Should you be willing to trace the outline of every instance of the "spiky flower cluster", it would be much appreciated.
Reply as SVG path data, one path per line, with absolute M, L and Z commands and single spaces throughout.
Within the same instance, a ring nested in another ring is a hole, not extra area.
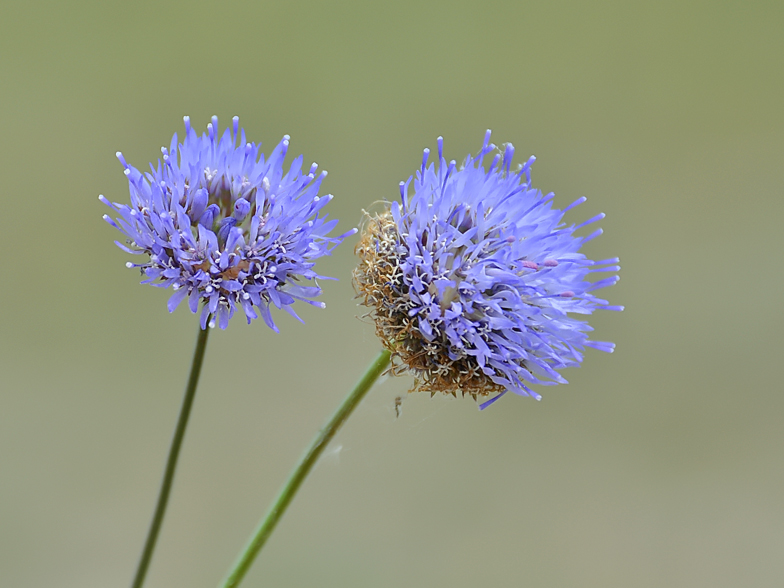
M 478 156 L 468 156 L 462 166 L 444 161 L 442 138 L 438 139 L 439 164 L 427 166 L 429 150 L 425 149 L 422 164 L 414 180 L 414 194 L 408 192 L 410 181 L 401 184 L 401 200 L 368 221 L 356 250 L 361 262 L 354 273 L 355 287 L 372 314 L 378 335 L 393 357 L 393 370 L 397 373 L 409 371 L 416 377 L 415 390 L 485 397 L 498 394 L 479 406 L 484 409 L 508 391 L 540 399 L 530 384 L 552 385 L 567 382 L 556 370 L 581 364 L 585 346 L 613 352 L 614 344 L 587 339 L 592 327 L 568 314 L 590 314 L 596 309 L 623 310 L 593 295 L 593 291 L 616 283 L 617 274 L 594 282 L 588 279 L 593 272 L 618 272 L 617 258 L 594 262 L 578 252 L 583 244 L 602 233 L 600 229 L 585 237 L 575 236 L 575 230 L 603 218 L 602 214 L 576 226 L 562 223 L 563 213 L 586 200 L 582 197 L 563 211 L 552 207 L 553 194 L 544 195 L 530 186 L 532 157 L 516 171 L 510 170 L 515 149 L 508 143 L 502 153 L 491 142 L 489 130 Z M 496 154 L 487 169 L 482 160 L 494 150 Z
M 119 215 L 114 219 L 104 214 L 104 219 L 127 237 L 126 243 L 115 242 L 126 253 L 148 255 L 148 260 L 126 266 L 139 268 L 147 278 L 141 282 L 175 290 L 167 305 L 172 312 L 186 297 L 194 314 L 202 304 L 201 327 L 217 324 L 224 330 L 235 311 L 241 308 L 249 323 L 260 315 L 271 329 L 278 331 L 270 312 L 271 304 L 299 318 L 290 306 L 298 299 L 321 308 L 323 303 L 312 300 L 322 293 L 313 270 L 315 259 L 328 253 L 354 230 L 336 237 L 327 236 L 338 222 L 318 213 L 333 197 L 317 195 L 326 171 L 316 176 L 317 164 L 313 164 L 306 175 L 301 172 L 302 156 L 297 157 L 284 174 L 283 163 L 290 141 L 286 135 L 266 161 L 259 144 L 247 142 L 237 116 L 219 139 L 217 117 L 213 117 L 206 134 L 197 135 L 185 116 L 185 139 L 180 144 L 175 132 L 169 149 L 162 147 L 162 160 L 145 175 L 127 163 L 121 153 L 117 154 L 129 181 L 131 206 L 109 202 L 102 194 L 99 198 Z M 302 280 L 313 281 L 313 285 L 303 285 Z

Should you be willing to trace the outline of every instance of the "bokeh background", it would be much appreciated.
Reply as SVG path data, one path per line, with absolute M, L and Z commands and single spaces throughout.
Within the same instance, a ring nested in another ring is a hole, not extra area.
M 150 518 L 195 339 L 197 319 L 184 308 L 167 314 L 167 292 L 139 285 L 102 214 L 98 193 L 123 202 L 128 190 L 115 150 L 143 169 L 188 116 L 201 132 L 213 113 L 225 124 L 236 114 L 252 139 L 271 147 L 290 133 L 292 150 L 330 170 L 324 188 L 336 196 L 328 209 L 348 230 L 375 201 L 396 196 L 398 183 L 417 169 L 422 149 L 444 135 L 448 160 L 477 150 L 488 127 L 496 142 L 514 141 L 520 161 L 535 153 L 534 186 L 554 193 L 561 208 L 584 194 L 589 200 L 568 217 L 576 223 L 603 210 L 605 235 L 590 244 L 591 257 L 622 257 L 622 282 L 605 293 L 627 311 L 594 315 L 597 338 L 617 342 L 615 355 L 589 351 L 583 368 L 566 373 L 571 385 L 544 389 L 542 402 L 510 396 L 481 414 L 472 401 L 409 395 L 396 419 L 392 401 L 412 384 L 406 377 L 378 384 L 327 451 L 243 585 L 251 586 L 400 586 L 715 587 L 784 586 L 784 448 L 782 362 L 784 87 L 784 10 L 780 2 L 317 2 L 8 1 L 0 21 L 0 265 L 0 586 L 108 587 L 129 585 Z M 350 286 L 355 238 L 318 264 L 321 272 L 341 279 L 324 285 L 327 310 L 301 309 L 306 326 L 278 312 L 281 335 L 238 318 L 226 332 L 213 332 L 168 514 L 148 578 L 148 588 L 217 586 L 306 444 L 380 348 Z

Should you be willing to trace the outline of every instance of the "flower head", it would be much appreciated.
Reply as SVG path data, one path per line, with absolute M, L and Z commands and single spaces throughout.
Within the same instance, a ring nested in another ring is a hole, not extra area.
M 369 306 L 381 341 L 392 352 L 394 372 L 412 372 L 416 379 L 414 390 L 469 394 L 475 398 L 498 394 L 479 406 L 483 409 L 508 391 L 540 399 L 530 384 L 551 385 L 567 382 L 556 370 L 581 364 L 585 346 L 613 352 L 614 344 L 589 340 L 590 325 L 569 315 L 590 314 L 596 309 L 623 310 L 593 295 L 594 291 L 617 282 L 617 274 L 595 281 L 587 279 L 595 272 L 618 272 L 617 258 L 594 262 L 578 251 L 583 244 L 602 233 L 600 229 L 585 237 L 575 236 L 575 231 L 604 217 L 603 213 L 577 226 L 563 224 L 563 213 L 586 200 L 582 197 L 562 211 L 552 207 L 553 194 L 544 195 L 531 187 L 530 169 L 533 157 L 515 171 L 510 170 L 515 149 L 508 143 L 502 152 L 490 143 L 490 130 L 477 157 L 468 156 L 462 166 L 444 161 L 441 137 L 438 141 L 439 164 L 427 166 L 429 150 L 425 149 L 421 169 L 415 174 L 413 195 L 408 191 L 412 178 L 400 185 L 401 202 L 393 202 L 385 212 L 369 219 L 357 251 L 361 261 L 354 274 L 355 285 L 365 305 Z M 496 151 L 488 169 L 483 162 L 486 156 Z
M 248 142 L 236 116 L 231 127 L 219 137 L 217 116 L 207 126 L 207 134 L 197 135 L 185 116 L 185 137 L 181 144 L 175 132 L 169 149 L 162 147 L 162 160 L 144 175 L 117 153 L 129 182 L 131 206 L 110 202 L 102 195 L 98 198 L 118 215 L 116 219 L 104 214 L 104 220 L 127 236 L 126 243 L 115 242 L 128 253 L 148 256 L 142 263 L 126 263 L 128 267 L 138 267 L 147 278 L 141 282 L 175 290 L 167 305 L 171 313 L 186 297 L 194 314 L 202 303 L 201 328 L 217 323 L 225 329 L 234 312 L 241 308 L 249 323 L 260 314 L 268 326 L 277 331 L 270 312 L 271 304 L 299 318 L 290 306 L 298 299 L 321 308 L 324 304 L 313 300 L 321 293 L 313 267 L 317 258 L 328 253 L 354 230 L 336 237 L 327 236 L 338 222 L 318 213 L 333 197 L 317 195 L 326 171 L 316 176 L 317 164 L 313 164 L 306 175 L 301 172 L 302 156 L 297 157 L 285 173 L 282 165 L 290 142 L 286 135 L 266 160 L 258 144 Z M 314 282 L 305 286 L 302 280 Z

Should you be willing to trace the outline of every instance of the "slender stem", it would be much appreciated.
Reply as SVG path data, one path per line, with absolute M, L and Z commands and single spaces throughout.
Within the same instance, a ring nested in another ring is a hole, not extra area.
M 301 459 L 270 509 L 264 517 L 254 535 L 239 558 L 222 586 L 224 588 L 234 588 L 238 586 L 252 564 L 255 558 L 269 537 L 302 483 L 317 461 L 320 455 L 355 408 L 389 364 L 391 352 L 384 350 L 374 361 L 360 380 L 338 408 L 330 420 L 317 435 L 311 446 Z
M 207 343 L 209 328 L 199 330 L 190 373 L 185 392 L 182 405 L 169 452 L 157 503 L 149 531 L 133 582 L 132 588 L 141 588 L 154 550 L 167 505 L 168 500 L 171 489 L 180 450 L 196 391 Z

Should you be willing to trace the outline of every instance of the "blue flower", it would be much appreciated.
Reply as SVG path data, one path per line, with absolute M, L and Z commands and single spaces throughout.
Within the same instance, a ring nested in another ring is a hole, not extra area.
M 126 253 L 148 256 L 142 263 L 126 263 L 128 267 L 138 267 L 147 278 L 141 282 L 175 290 L 168 303 L 170 313 L 186 298 L 193 313 L 201 307 L 201 328 L 217 323 L 224 330 L 237 309 L 241 309 L 249 323 L 260 315 L 269 327 L 278 332 L 270 312 L 270 304 L 299 318 L 291 307 L 297 299 L 322 308 L 325 304 L 313 300 L 322 292 L 316 280 L 323 277 L 313 271 L 316 259 L 327 254 L 355 229 L 337 237 L 327 236 L 338 222 L 318 213 L 333 197 L 317 195 L 326 171 L 316 176 L 317 164 L 313 164 L 307 174 L 301 173 L 302 155 L 295 159 L 286 173 L 282 170 L 290 139 L 286 135 L 266 160 L 258 144 L 248 142 L 236 116 L 231 127 L 219 138 L 217 117 L 213 117 L 206 134 L 198 136 L 185 116 L 185 138 L 181 144 L 175 132 L 169 149 L 162 147 L 162 160 L 144 175 L 117 153 L 129 182 L 131 206 L 110 202 L 102 195 L 98 198 L 116 212 L 116 219 L 104 214 L 104 219 L 127 237 L 125 243 L 115 242 Z
M 468 156 L 462 166 L 444 160 L 442 138 L 438 139 L 439 162 L 428 166 L 429 150 L 425 149 L 421 169 L 415 174 L 413 195 L 408 192 L 412 178 L 400 185 L 401 202 L 393 201 L 386 211 L 369 219 L 357 250 L 361 262 L 354 273 L 355 286 L 374 320 L 378 335 L 393 357 L 393 373 L 411 372 L 416 378 L 415 390 L 486 397 L 496 395 L 479 406 L 484 409 L 508 391 L 538 399 L 542 398 L 529 386 L 567 383 L 556 370 L 581 364 L 586 346 L 612 353 L 614 344 L 588 339 L 591 326 L 571 315 L 589 315 L 596 309 L 623 310 L 595 296 L 592 292 L 617 282 L 618 258 L 594 262 L 578 251 L 584 244 L 602 233 L 600 229 L 585 237 L 576 236 L 575 231 L 604 217 L 603 213 L 576 226 L 562 222 L 564 212 L 585 201 L 584 196 L 563 210 L 552 207 L 553 193 L 545 195 L 531 187 L 530 170 L 534 157 L 514 171 L 510 169 L 515 148 L 507 143 L 501 151 L 490 143 L 490 130 L 477 157 Z M 611 276 L 596 280 L 589 278 L 599 272 L 610 272 Z M 496 151 L 489 168 L 483 163 L 486 156 Z

